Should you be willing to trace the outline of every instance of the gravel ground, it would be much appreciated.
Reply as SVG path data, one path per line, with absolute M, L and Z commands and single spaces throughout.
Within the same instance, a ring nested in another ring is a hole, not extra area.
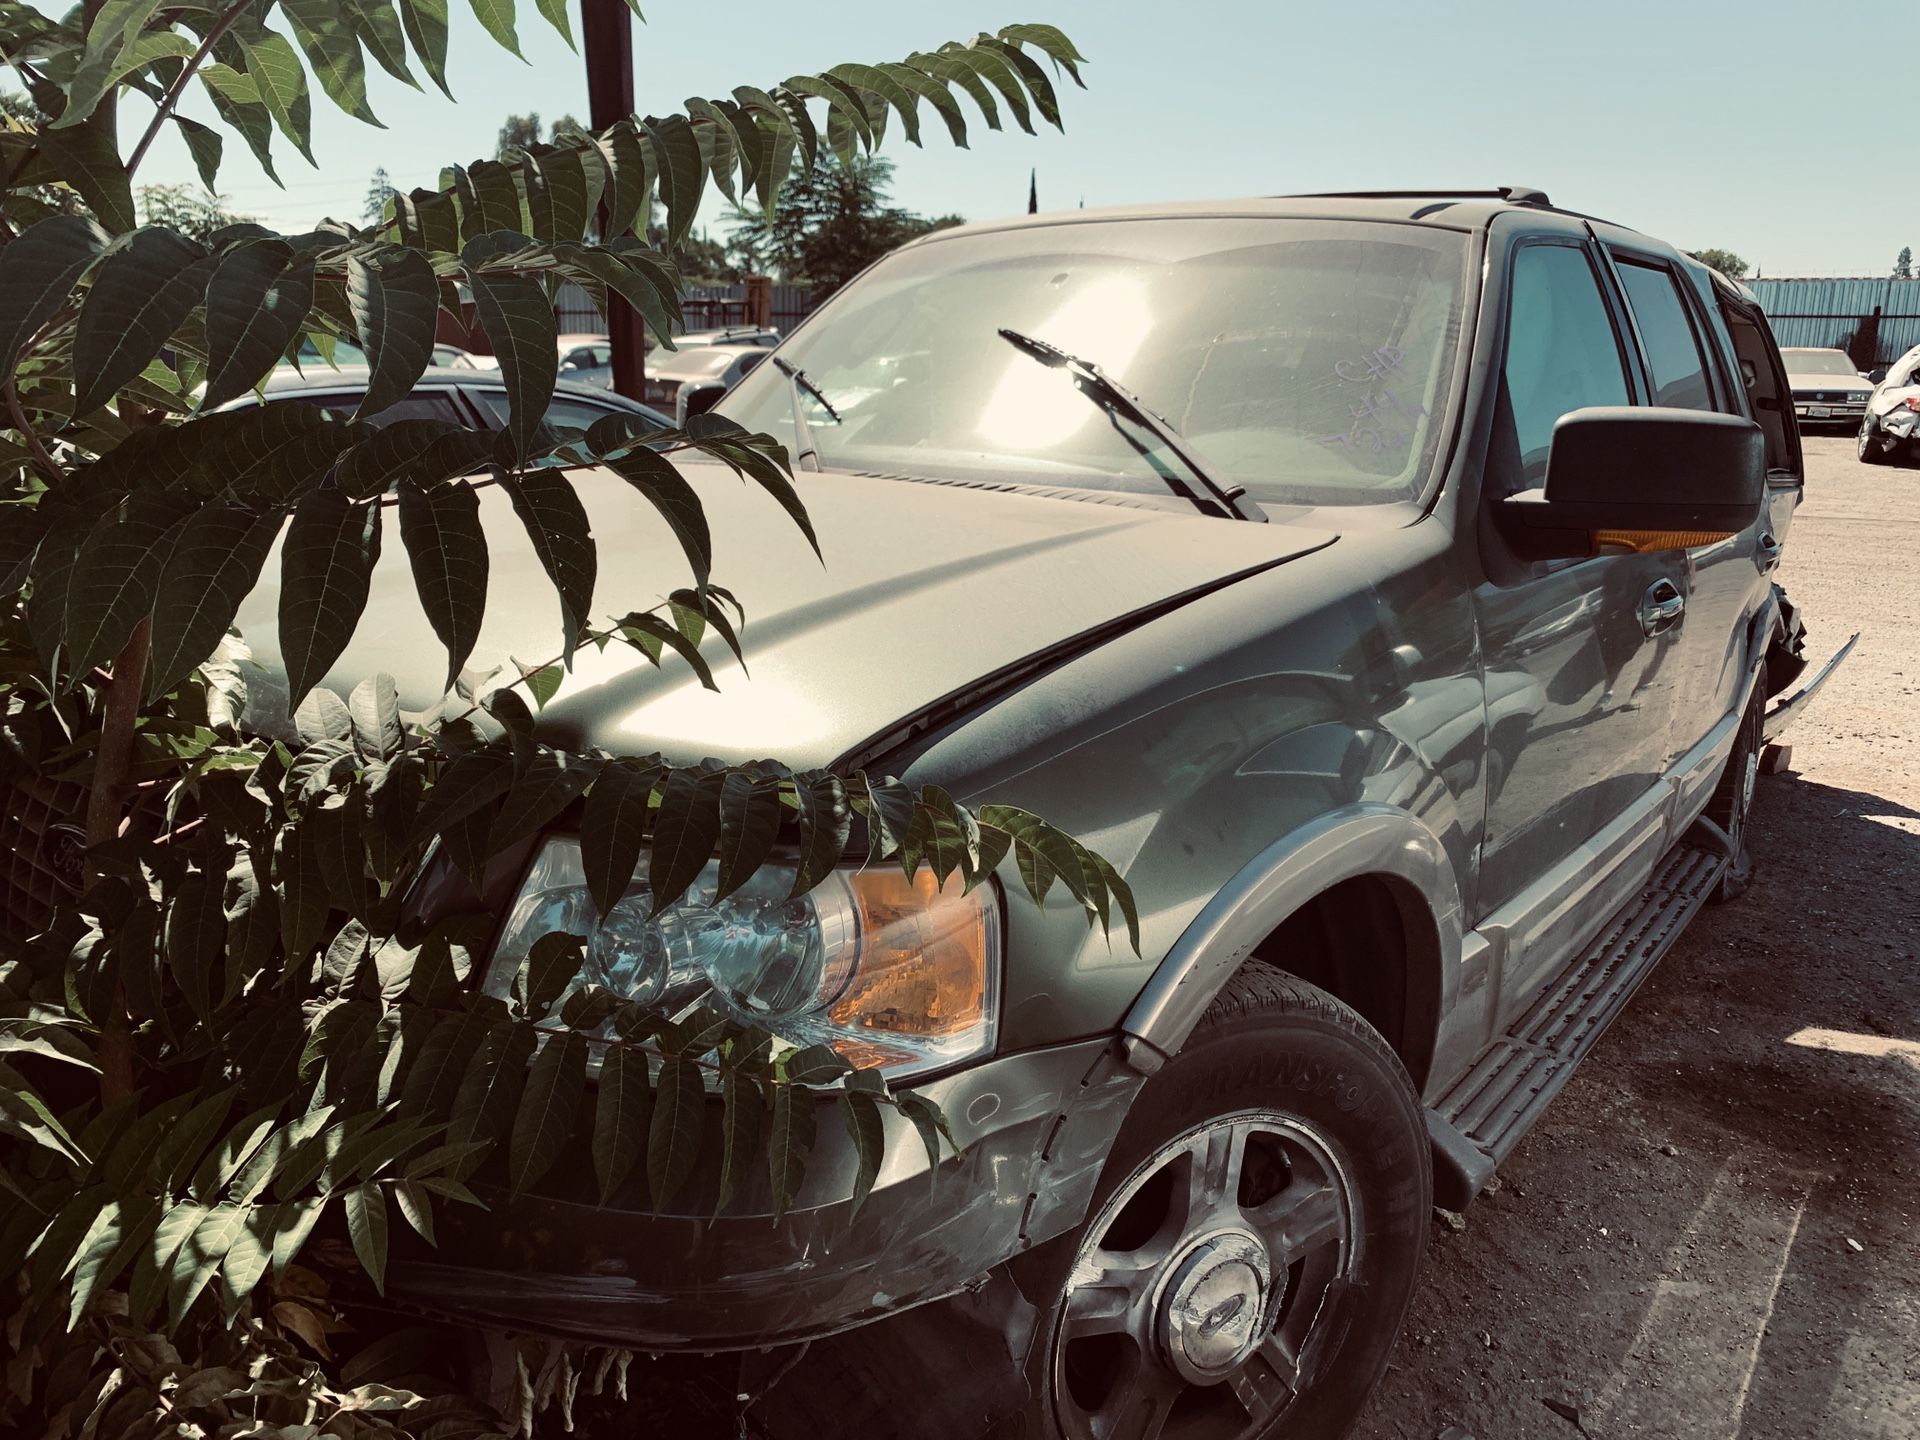
M 1907 1440 L 1920 1434 L 1920 1138 L 1920 611 L 1920 469 L 1861 466 L 1847 437 L 1808 438 L 1809 481 L 1780 576 L 1808 620 L 1808 653 L 1821 660 L 1857 629 L 1861 644 L 1794 730 L 1791 773 L 1762 779 L 1751 831 L 1759 872 L 1745 897 L 1699 916 L 1459 1228 L 1436 1222 L 1422 1286 L 1392 1367 L 1355 1434 L 1358 1440 L 1458 1440 L 1453 1425 L 1479 1440 L 1531 1437 L 1700 1437 L 1704 1440 Z

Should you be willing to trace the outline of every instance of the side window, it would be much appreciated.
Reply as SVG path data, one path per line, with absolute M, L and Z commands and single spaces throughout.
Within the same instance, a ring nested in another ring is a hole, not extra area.
M 1701 348 L 1670 269 L 1622 259 L 1618 271 L 1647 354 L 1655 405 L 1706 410 L 1714 409 Z
M 1629 404 L 1630 397 L 1617 337 L 1589 258 L 1582 249 L 1566 245 L 1534 244 L 1522 247 L 1514 258 L 1504 379 L 1521 465 L 1521 489 L 1543 486 L 1554 424 L 1567 412 L 1586 407 Z
M 1787 420 L 1792 413 L 1786 378 L 1771 342 L 1763 331 L 1760 313 L 1720 292 L 1717 300 L 1734 347 L 1740 382 L 1746 394 L 1749 410 L 1766 437 L 1768 470 L 1799 473 L 1800 465 Z

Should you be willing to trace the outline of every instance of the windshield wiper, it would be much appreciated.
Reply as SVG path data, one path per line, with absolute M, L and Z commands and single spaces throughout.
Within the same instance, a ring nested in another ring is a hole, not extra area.
M 812 395 L 837 425 L 841 423 L 839 414 L 820 389 L 804 371 L 782 357 L 776 355 L 769 358 L 789 381 L 792 415 L 796 436 L 795 463 L 797 467 L 821 470 L 818 451 L 812 437 L 811 427 L 804 414 L 802 392 Z
M 1050 368 L 1064 369 L 1073 379 L 1078 390 L 1110 414 L 1120 414 L 1151 434 L 1175 456 L 1199 484 L 1205 494 L 1199 493 L 1176 476 L 1155 465 L 1155 470 L 1174 492 L 1192 501 L 1204 513 L 1264 523 L 1267 517 L 1255 506 L 1243 502 L 1245 487 L 1222 488 L 1169 423 L 1150 412 L 1142 401 L 1094 363 L 1011 329 L 1002 327 L 996 332 L 1024 355 Z

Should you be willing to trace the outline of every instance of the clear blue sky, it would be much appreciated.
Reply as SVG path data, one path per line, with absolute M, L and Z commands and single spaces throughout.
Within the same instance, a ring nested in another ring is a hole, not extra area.
M 635 25 L 643 112 L 848 61 L 883 61 L 1016 20 L 1058 23 L 1088 56 L 1087 89 L 1064 94 L 1065 135 L 976 132 L 971 151 L 954 150 L 937 124 L 922 151 L 889 134 L 898 203 L 919 211 L 987 218 L 1024 209 L 1029 166 L 1038 169 L 1041 208 L 1331 189 L 1541 186 L 1559 203 L 1610 217 L 1690 248 L 1727 246 L 1772 274 L 1886 274 L 1901 245 L 1920 246 L 1920 210 L 1907 153 L 1898 94 L 1905 35 L 1876 57 L 1875 32 L 1894 12 L 1878 5 L 1750 0 L 1732 7 L 1689 0 L 1623 0 L 1577 7 L 1548 0 L 1376 0 L 1363 4 L 1273 0 L 971 0 L 930 5 L 888 0 L 830 0 L 809 8 L 768 0 L 647 0 L 648 25 Z M 494 47 L 461 0 L 455 0 L 449 77 L 460 103 L 406 89 L 370 66 L 372 106 L 390 128 L 371 131 L 315 96 L 317 172 L 279 141 L 284 192 L 265 180 L 238 137 L 229 137 L 221 185 L 236 207 L 281 227 L 303 226 L 328 213 L 356 216 L 376 164 L 403 187 L 432 183 L 441 164 L 491 154 L 499 121 L 510 111 L 587 115 L 583 66 L 525 0 L 518 23 L 529 65 Z M 195 171 L 171 129 L 140 175 L 144 181 L 195 181 Z M 125 102 L 123 130 L 140 123 L 142 103 Z

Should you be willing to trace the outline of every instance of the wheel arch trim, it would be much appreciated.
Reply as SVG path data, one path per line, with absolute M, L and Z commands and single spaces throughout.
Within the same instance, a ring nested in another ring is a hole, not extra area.
M 1123 1051 L 1135 1068 L 1152 1071 L 1182 1048 L 1225 981 L 1281 923 L 1324 891 L 1344 881 L 1371 876 L 1391 881 L 1399 895 L 1411 891 L 1427 913 L 1438 952 L 1429 989 L 1438 1012 L 1421 1018 L 1428 1027 L 1452 1008 L 1458 985 L 1464 910 L 1452 863 L 1435 832 L 1404 809 L 1378 802 L 1364 802 L 1334 810 L 1269 845 L 1224 885 L 1189 924 L 1156 969 L 1119 1026 Z M 1410 1001 L 1423 977 L 1408 975 Z M 1431 1048 L 1430 1035 L 1423 1046 L 1414 1036 L 1415 1050 Z M 1434 1005 L 1408 1008 L 1410 1017 Z

